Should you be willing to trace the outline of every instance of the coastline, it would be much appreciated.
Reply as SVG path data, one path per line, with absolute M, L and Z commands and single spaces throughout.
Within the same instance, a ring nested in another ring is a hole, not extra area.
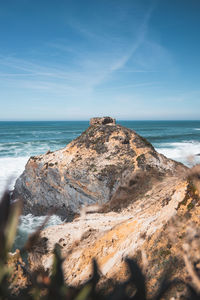
M 189 178 L 188 168 L 181 163 L 172 160 L 157 152 L 148 140 L 137 134 L 136 132 L 116 124 L 103 124 L 104 118 L 100 124 L 91 124 L 89 128 L 65 147 L 55 152 L 48 151 L 43 155 L 33 156 L 29 159 L 24 172 L 16 181 L 13 197 L 17 196 L 24 200 L 25 212 L 39 213 L 44 212 L 54 205 L 66 213 L 77 212 L 76 218 L 64 223 L 57 216 L 53 216 L 42 230 L 38 241 L 28 252 L 28 267 L 31 272 L 41 267 L 47 272 L 51 271 L 54 245 L 60 247 L 61 254 L 65 257 L 63 264 L 64 280 L 68 285 L 77 286 L 90 279 L 91 273 L 90 265 L 92 257 L 96 258 L 104 279 L 99 283 L 102 287 L 107 280 L 126 280 L 127 276 L 123 261 L 127 257 L 134 257 L 143 247 L 159 261 L 158 268 L 160 272 L 166 257 L 155 256 L 155 251 L 167 253 L 171 258 L 171 251 L 180 247 L 177 243 L 170 250 L 163 250 L 162 246 L 154 244 L 152 254 L 151 243 L 158 235 L 160 240 L 167 224 L 180 217 L 185 217 L 185 210 L 190 210 L 188 218 L 192 220 L 196 218 L 195 208 L 199 198 Z M 36 217 L 31 214 L 21 217 L 13 250 L 21 247 L 27 238 L 44 220 L 44 216 Z M 158 280 L 158 272 L 152 267 L 147 273 Z M 90 209 L 91 199 L 98 205 L 97 211 Z M 79 209 L 82 202 L 88 209 Z M 103 198 L 107 203 L 98 203 Z M 179 274 L 180 270 L 176 268 L 175 273 Z M 62 187 L 64 192 L 68 191 L 71 193 L 62 193 Z M 103 192 L 102 197 L 97 191 Z M 183 234 L 181 228 L 179 234 Z M 66 205 L 71 203 L 71 207 Z M 152 257 L 149 257 L 151 263 Z M 165 245 L 165 249 L 169 246 Z
M 88 125 L 88 121 L 80 122 L 71 121 L 73 122 L 47 122 L 0 122 L 0 164 L 1 168 L 0 181 L 0 193 L 3 191 L 10 177 L 12 177 L 12 183 L 10 187 L 12 189 L 16 179 L 23 171 L 26 163 L 30 156 L 37 154 L 44 153 L 48 150 L 55 150 L 63 147 L 76 137 L 78 137 Z M 182 162 L 188 164 L 188 156 L 191 154 L 197 154 L 200 144 L 197 140 L 200 140 L 200 121 L 117 121 L 121 124 L 135 130 L 143 136 L 151 141 L 157 151 L 162 153 L 168 157 Z M 39 223 L 39 219 L 36 217 L 32 217 L 32 223 Z M 182 160 L 181 156 L 183 152 L 185 157 Z M 200 162 L 200 157 L 196 157 L 198 162 Z M 29 232 L 33 231 L 31 224 Z M 178 129 L 173 127 L 178 125 Z

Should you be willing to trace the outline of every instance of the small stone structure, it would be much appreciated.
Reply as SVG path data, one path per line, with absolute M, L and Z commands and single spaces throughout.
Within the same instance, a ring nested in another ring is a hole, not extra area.
M 113 118 L 106 116 L 108 117 L 101 117 L 91 118 L 90 121 L 90 126 L 97 125 L 114 125 L 116 124 L 116 120 Z

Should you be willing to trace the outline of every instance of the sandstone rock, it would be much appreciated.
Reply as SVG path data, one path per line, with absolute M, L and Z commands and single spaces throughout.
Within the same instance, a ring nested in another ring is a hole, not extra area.
M 20 252 L 18 249 L 13 253 L 9 253 L 8 258 L 7 265 L 10 270 L 12 270 L 11 277 L 9 278 L 11 293 L 16 295 L 16 294 L 20 293 L 20 290 L 27 287 L 29 283 L 29 278 L 28 273 L 24 270 L 26 270 L 25 263 L 24 263 L 20 254 Z
M 156 152 L 152 145 L 145 139 L 140 136 L 134 131 L 115 124 L 115 120 L 106 116 L 105 118 L 95 118 L 91 120 L 91 126 L 76 139 L 62 149 L 54 152 L 48 152 L 42 155 L 31 157 L 28 162 L 23 173 L 16 182 L 15 188 L 13 196 L 22 198 L 24 202 L 24 213 L 45 214 L 52 208 L 59 214 L 68 219 L 80 210 L 83 205 L 101 204 L 106 203 L 112 199 L 113 207 L 116 207 L 117 198 L 116 191 L 123 192 L 120 188 L 126 182 L 126 178 L 131 176 L 133 177 L 139 172 L 146 172 L 145 180 L 133 180 L 130 184 L 132 195 L 135 191 L 135 201 L 150 189 L 154 179 L 161 180 L 166 176 L 176 176 L 178 172 L 184 172 L 186 167 Z
M 187 181 L 179 177 L 172 177 L 168 176 L 163 182 L 158 182 L 141 198 L 136 201 L 120 212 L 96 213 L 84 215 L 77 218 L 72 222 L 46 228 L 42 233 L 42 238 L 45 238 L 47 247 L 45 254 L 42 245 L 38 246 L 37 253 L 43 253 L 37 259 L 36 268 L 39 263 L 47 270 L 51 270 L 52 260 L 52 251 L 56 242 L 61 246 L 64 260 L 63 267 L 66 282 L 71 285 L 78 285 L 84 282 L 90 278 L 92 258 L 96 258 L 101 271 L 103 280 L 116 279 L 121 281 L 127 279 L 127 270 L 124 261 L 126 256 L 133 257 L 138 256 L 139 250 L 145 249 L 149 265 L 147 267 L 150 289 L 151 290 L 161 275 L 164 267 L 168 267 L 171 259 L 172 262 L 175 257 L 170 257 L 170 253 L 175 256 L 179 255 L 179 251 L 185 241 L 179 237 L 184 235 L 186 224 L 190 221 L 195 221 L 198 228 L 200 224 L 199 213 L 199 206 L 190 210 L 190 215 L 186 220 L 182 218 L 182 225 L 185 229 L 181 229 L 176 225 L 171 228 L 173 237 L 177 236 L 178 242 L 172 241 L 169 244 L 169 238 L 166 231 L 170 231 L 169 224 L 179 216 L 183 217 L 184 214 L 188 214 L 188 206 L 194 199 L 192 195 Z M 186 276 L 187 272 L 178 260 L 174 260 L 173 269 L 173 274 L 177 274 L 177 270 Z M 29 259 L 34 270 L 35 253 L 30 253 Z

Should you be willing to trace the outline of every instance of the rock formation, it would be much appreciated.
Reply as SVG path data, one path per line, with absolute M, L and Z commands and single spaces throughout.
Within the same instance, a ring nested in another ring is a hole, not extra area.
M 128 205 L 126 194 L 124 191 L 123 186 L 127 184 L 127 178 L 133 178 L 128 182 L 131 193 L 131 200 L 134 194 L 134 202 L 150 189 L 154 180 L 160 181 L 167 176 L 176 176 L 178 172 L 184 172 L 187 168 L 181 164 L 169 159 L 155 151 L 153 147 L 147 140 L 140 136 L 134 131 L 116 124 L 114 119 L 108 117 L 91 119 L 89 128 L 64 148 L 54 152 L 49 151 L 43 155 L 35 156 L 30 158 L 26 165 L 25 170 L 16 182 L 14 193 L 14 197 L 19 197 L 23 199 L 25 213 L 42 214 L 46 214 L 52 207 L 59 214 L 68 217 L 80 211 L 81 207 L 84 205 L 112 203 L 112 209 L 117 209 L 118 195 L 125 194 L 123 207 Z M 109 210 L 109 205 L 104 209 Z
M 96 258 L 101 271 L 101 283 L 105 288 L 105 283 L 112 279 L 122 281 L 126 279 L 128 274 L 124 260 L 127 256 L 136 258 L 146 270 L 150 292 L 157 288 L 158 280 L 165 269 L 171 267 L 168 275 L 186 279 L 190 275 L 185 267 L 183 256 L 183 246 L 188 245 L 190 258 L 192 258 L 192 263 L 200 269 L 199 264 L 199 252 L 200 234 L 199 230 L 200 220 L 199 216 L 200 210 L 199 201 L 199 197 L 193 185 L 189 181 L 179 177 L 172 177 L 168 176 L 161 182 L 157 182 L 143 197 L 128 205 L 128 207 L 119 212 L 97 213 L 92 213 L 84 214 L 77 218 L 72 222 L 46 228 L 41 234 L 46 243 L 45 252 L 42 244 L 37 247 L 34 252 L 29 254 L 29 260 L 31 268 L 34 269 L 41 265 L 47 270 L 51 270 L 52 260 L 52 253 L 55 243 L 58 243 L 61 247 L 64 260 L 63 266 L 66 282 L 71 285 L 78 285 L 83 283 L 90 278 L 92 261 L 92 258 Z M 174 293 L 170 297 L 175 297 Z
M 30 158 L 23 173 L 16 183 L 14 195 L 24 198 L 25 212 L 40 213 L 45 213 L 52 207 L 65 216 L 79 212 L 72 222 L 46 228 L 41 234 L 41 240 L 28 255 L 29 265 L 33 270 L 40 266 L 47 270 L 51 270 L 52 260 L 52 253 L 55 243 L 59 244 L 62 250 L 65 279 L 69 285 L 77 285 L 81 284 L 90 278 L 92 258 L 96 258 L 101 271 L 101 283 L 109 282 L 110 279 L 123 280 L 127 279 L 127 271 L 124 260 L 127 256 L 136 257 L 141 264 L 148 264 L 146 271 L 150 293 L 154 289 L 163 270 L 172 262 L 171 274 L 180 276 L 180 278 L 188 278 L 188 270 L 184 268 L 183 249 L 184 245 L 190 244 L 193 258 L 192 262 L 196 267 L 200 257 L 194 255 L 196 247 L 196 238 L 200 237 L 198 229 L 200 224 L 199 188 L 199 167 L 189 171 L 186 167 L 156 152 L 151 144 L 133 131 L 116 124 L 112 118 L 92 118 L 89 128 L 79 137 L 63 149 Z M 188 236 L 187 228 L 191 223 L 193 227 Z M 81 209 L 82 204 L 87 207 Z M 98 203 L 103 205 L 92 205 Z M 172 293 L 171 297 L 176 297 Z

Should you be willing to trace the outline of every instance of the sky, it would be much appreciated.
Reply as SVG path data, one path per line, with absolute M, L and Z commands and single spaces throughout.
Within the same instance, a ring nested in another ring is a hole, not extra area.
M 0 0 L 0 120 L 86 120 L 95 116 L 111 116 L 121 120 L 200 120 L 200 0 L 65 0 Z

